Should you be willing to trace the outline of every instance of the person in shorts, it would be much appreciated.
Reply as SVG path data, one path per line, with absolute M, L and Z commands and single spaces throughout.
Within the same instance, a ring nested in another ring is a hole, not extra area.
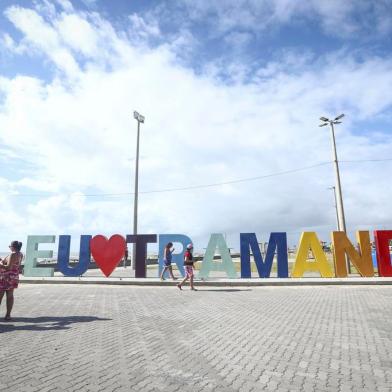
M 170 242 L 165 246 L 164 250 L 163 261 L 164 267 L 162 270 L 160 277 L 161 280 L 164 280 L 164 275 L 166 271 L 170 271 L 169 272 L 170 275 L 173 280 L 177 280 L 178 279 L 174 277 L 171 264 L 172 260 L 172 255 L 175 249 L 173 248 L 173 244 L 174 243 Z
M 189 278 L 190 284 L 190 289 L 196 291 L 197 291 L 195 287 L 194 286 L 194 271 L 193 267 L 194 263 L 193 256 L 193 245 L 188 243 L 187 248 L 187 249 L 184 255 L 185 276 L 183 280 L 176 286 L 181 290 L 182 290 L 182 286 Z

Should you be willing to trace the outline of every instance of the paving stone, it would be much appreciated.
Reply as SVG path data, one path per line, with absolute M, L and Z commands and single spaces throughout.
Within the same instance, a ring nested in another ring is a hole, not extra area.
M 221 288 L 201 287 L 198 292 L 180 291 L 174 287 L 148 287 L 81 285 L 22 285 L 15 293 L 14 320 L 7 323 L 0 320 L 0 391 L 34 392 L 91 391 L 119 392 L 132 391 L 199 392 L 276 391 L 388 391 L 392 382 L 392 299 L 392 289 L 387 286 L 345 286 Z

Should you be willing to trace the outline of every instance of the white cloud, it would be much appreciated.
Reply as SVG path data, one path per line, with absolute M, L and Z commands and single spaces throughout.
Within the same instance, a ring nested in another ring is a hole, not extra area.
M 180 64 L 171 44 L 150 49 L 147 44 L 135 43 L 99 16 L 68 10 L 68 14 L 41 15 L 34 11 L 12 6 L 6 14 L 23 35 L 22 41 L 28 43 L 55 68 L 52 80 L 44 82 L 33 75 L 0 78 L 0 89 L 5 96 L 0 108 L 0 143 L 31 165 L 20 177 L 10 180 L 2 179 L 6 189 L 0 199 L 3 226 L 0 230 L 1 246 L 5 246 L 9 236 L 46 233 L 125 233 L 131 230 L 132 196 L 86 197 L 81 194 L 118 193 L 131 192 L 133 188 L 133 161 L 128 161 L 135 156 L 135 122 L 131 115 L 135 108 L 147 117 L 141 131 L 140 190 L 153 190 L 210 183 L 283 171 L 330 160 L 330 143 L 328 131 L 317 127 L 318 116 L 347 112 L 345 123 L 337 129 L 339 156 L 346 159 L 390 157 L 392 138 L 376 139 L 370 132 L 358 137 L 352 133 L 359 125 L 354 119 L 366 121 L 390 109 L 392 102 L 391 58 L 370 58 L 357 61 L 351 56 L 326 56 L 314 63 L 312 57 L 306 55 L 300 59 L 301 65 L 291 72 L 296 62 L 288 52 L 277 62 L 268 64 L 247 82 L 247 71 L 239 64 L 213 64 L 211 73 L 198 75 Z M 291 242 L 298 238 L 297 232 L 304 228 L 316 228 L 324 234 L 335 226 L 332 196 L 326 188 L 334 182 L 332 167 L 324 166 L 310 170 L 258 181 L 187 191 L 140 194 L 140 232 L 183 232 L 193 236 L 199 250 L 206 245 L 208 232 L 227 231 L 231 242 L 242 231 L 286 230 L 294 233 Z M 342 164 L 342 178 L 349 226 L 387 224 L 392 211 L 389 195 L 389 185 L 374 164 Z M 12 196 L 8 190 L 29 193 L 55 191 L 61 194 L 31 199 Z M 215 76 L 223 72 L 230 74 L 231 86 Z M 85 33 L 78 44 L 76 31 Z
M 14 6 L 7 9 L 5 13 L 8 18 L 24 35 L 24 46 L 32 46 L 32 49 L 41 51 L 48 56 L 50 60 L 54 62 L 55 66 L 60 70 L 65 72 L 69 76 L 76 76 L 79 72 L 79 68 L 77 63 L 67 48 L 61 45 L 58 32 L 36 12 L 30 9 Z
M 94 56 L 97 52 L 99 50 L 97 44 L 97 35 L 93 26 L 83 18 L 75 14 L 63 15 L 56 23 L 56 27 L 64 44 L 70 47 L 73 51 L 78 52 L 86 56 Z
M 1 40 L 2 46 L 11 51 L 14 50 L 15 50 L 15 43 L 11 36 L 9 34 L 5 33 L 4 33 Z

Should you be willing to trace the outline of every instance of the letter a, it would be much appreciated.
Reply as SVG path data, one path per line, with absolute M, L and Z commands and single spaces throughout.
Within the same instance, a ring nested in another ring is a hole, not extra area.
M 294 266 L 292 273 L 292 277 L 297 278 L 302 277 L 306 270 L 311 271 L 318 271 L 322 277 L 330 278 L 335 276 L 321 247 L 319 240 L 315 232 L 303 232 L 301 236 L 297 254 Z M 308 261 L 308 253 L 310 249 L 313 254 L 315 261 Z
M 237 274 L 229 250 L 222 234 L 211 234 L 211 235 L 204 257 L 201 268 L 199 274 L 199 278 L 208 278 L 210 271 L 225 271 L 229 278 L 236 278 Z M 222 262 L 214 262 L 214 257 L 216 249 L 218 249 L 222 258 Z

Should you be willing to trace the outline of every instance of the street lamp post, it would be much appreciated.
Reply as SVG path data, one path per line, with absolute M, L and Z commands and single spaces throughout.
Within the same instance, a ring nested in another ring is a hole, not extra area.
M 134 202 L 133 226 L 133 235 L 137 235 L 138 211 L 138 188 L 139 166 L 139 151 L 140 129 L 140 123 L 144 123 L 145 117 L 134 110 L 134 118 L 137 122 L 137 139 L 136 148 L 135 171 L 135 179 Z M 136 253 L 136 244 L 133 244 L 133 248 L 131 264 L 133 270 L 135 269 Z
M 337 155 L 335 138 L 334 129 L 334 124 L 339 124 L 341 123 L 340 119 L 344 117 L 344 114 L 337 116 L 334 120 L 330 120 L 324 116 L 319 119 L 324 122 L 318 126 L 322 127 L 330 124 L 332 142 L 333 156 L 333 161 L 335 170 L 336 180 L 336 196 L 338 215 L 338 227 L 339 231 L 343 231 L 346 232 L 346 228 L 343 201 L 340 178 L 339 167 Z
M 334 125 L 342 123 L 338 120 L 341 120 L 344 116 L 344 114 L 341 114 L 332 120 L 325 117 L 320 117 L 322 124 L 318 125 L 321 127 L 325 126 L 330 125 L 332 144 L 332 150 L 334 167 L 335 171 L 336 181 L 336 187 L 334 187 L 335 197 L 337 208 L 338 230 L 346 233 L 346 227 L 345 218 L 341 185 L 339 167 L 336 146 L 335 136 L 334 129 Z M 349 273 L 351 272 L 350 263 L 346 257 L 347 268 Z
M 327 189 L 333 190 L 334 196 L 334 206 L 336 214 L 337 228 L 339 231 L 339 218 L 337 206 L 336 189 L 336 187 L 334 186 L 330 187 Z

